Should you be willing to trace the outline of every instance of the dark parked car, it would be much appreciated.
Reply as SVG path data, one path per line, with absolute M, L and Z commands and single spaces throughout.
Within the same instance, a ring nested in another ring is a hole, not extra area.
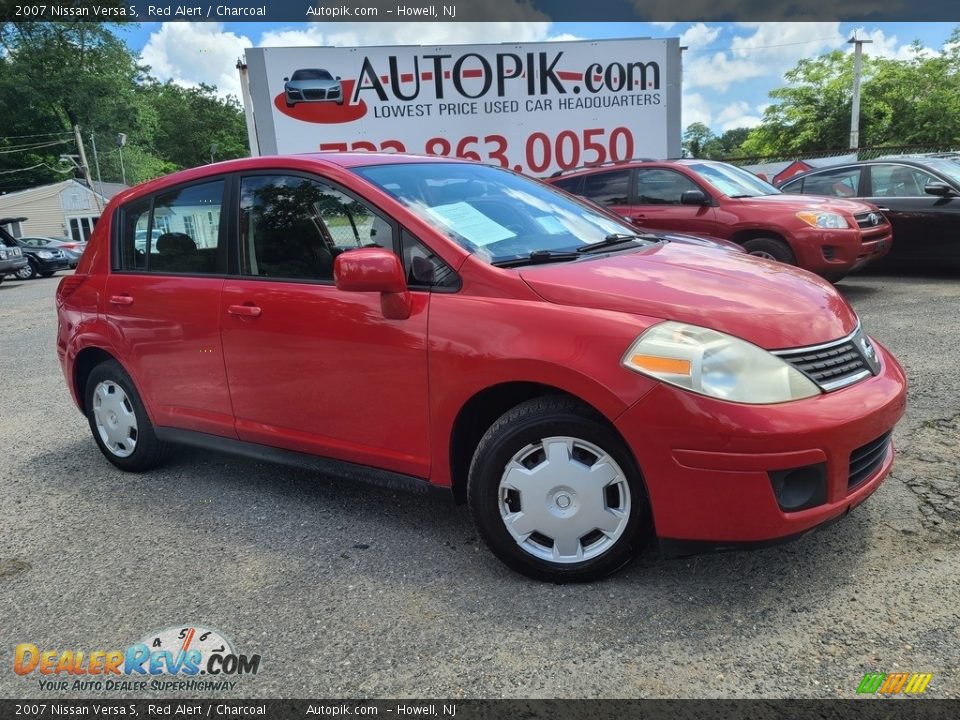
M 784 192 L 835 196 L 845 198 L 863 198 L 876 205 L 887 216 L 893 227 L 895 242 L 889 254 L 877 267 L 930 266 L 960 268 L 960 163 L 946 158 L 891 158 L 845 164 L 808 172 L 791 178 L 779 185 Z
M 22 217 L 0 219 L 0 240 L 8 248 L 19 248 L 27 258 L 28 262 L 13 273 L 18 279 L 27 280 L 39 275 L 43 277 L 51 277 L 56 271 L 69 269 L 71 265 L 64 251 L 57 248 L 39 247 L 33 247 L 24 243 L 22 239 L 18 239 L 8 232 L 5 226 L 16 222 L 24 222 L 27 218 Z
M 745 170 L 721 162 L 687 159 L 683 160 L 637 160 L 611 163 L 555 174 L 546 181 L 572 194 L 583 196 L 626 218 L 641 228 L 673 231 L 719 238 L 741 245 L 749 254 L 798 266 L 834 281 L 886 254 L 892 242 L 891 228 L 874 206 L 863 202 L 824 197 L 797 198 L 785 194 Z
M 0 283 L 2 283 L 4 278 L 7 274 L 14 274 L 28 264 L 28 260 L 22 253 L 21 249 L 16 246 L 8 247 L 4 242 L 0 242 Z
M 76 268 L 80 258 L 86 247 L 87 242 L 74 240 L 68 237 L 42 237 L 32 236 L 19 238 L 19 242 L 23 246 L 38 248 L 53 249 L 59 249 L 65 254 L 69 262 L 70 268 Z
M 284 87 L 285 99 L 287 107 L 292 107 L 299 102 L 318 102 L 331 101 L 341 105 L 344 101 L 342 85 L 339 77 L 334 77 L 325 69 L 298 69 L 288 78 L 284 78 L 285 83 Z

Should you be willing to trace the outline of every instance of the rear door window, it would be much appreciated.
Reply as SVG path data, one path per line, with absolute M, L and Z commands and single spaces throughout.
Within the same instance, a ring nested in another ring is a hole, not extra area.
M 169 274 L 214 274 L 218 272 L 218 255 L 220 248 L 220 230 L 225 180 L 218 180 L 165 190 L 153 196 L 132 202 L 122 209 L 120 223 L 119 263 L 114 263 L 117 270 Z
M 581 194 L 598 204 L 606 206 L 630 204 L 630 181 L 632 171 L 628 169 L 596 173 L 584 176 Z
M 862 167 L 848 167 L 814 174 L 804 178 L 802 193 L 809 194 L 842 197 L 855 197 L 859 195 L 860 182 Z

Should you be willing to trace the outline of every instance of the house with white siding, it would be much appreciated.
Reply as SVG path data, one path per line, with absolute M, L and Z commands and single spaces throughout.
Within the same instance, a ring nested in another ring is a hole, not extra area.
M 0 218 L 23 217 L 27 220 L 8 225 L 7 229 L 16 237 L 33 236 L 67 236 L 79 241 L 87 241 L 103 209 L 111 197 L 127 187 L 118 183 L 95 183 L 96 192 L 77 180 L 70 179 L 60 182 L 11 193 L 0 195 Z

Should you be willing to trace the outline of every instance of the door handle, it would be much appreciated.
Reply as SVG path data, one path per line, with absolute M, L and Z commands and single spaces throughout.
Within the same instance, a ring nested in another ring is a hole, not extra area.
M 262 311 L 260 307 L 252 305 L 230 305 L 227 310 L 229 314 L 242 317 L 250 317 L 252 318 L 260 316 Z
M 120 295 L 114 295 L 109 298 L 109 302 L 114 305 L 127 306 L 132 305 L 134 300 L 131 296 L 126 294 Z
M 630 216 L 630 220 L 634 221 L 635 222 L 639 222 L 645 219 L 647 215 L 643 214 L 635 214 Z

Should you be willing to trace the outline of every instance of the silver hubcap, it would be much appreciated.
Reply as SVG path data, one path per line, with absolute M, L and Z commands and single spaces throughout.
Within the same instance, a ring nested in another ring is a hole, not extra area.
M 27 264 L 17 270 L 16 275 L 21 279 L 29 279 L 33 272 L 31 266 Z
M 754 251 L 749 254 L 754 256 L 776 261 L 778 259 L 768 252 L 764 251 Z
M 560 436 L 546 438 L 517 452 L 507 464 L 499 485 L 499 508 L 505 527 L 524 551 L 538 558 L 556 563 L 575 563 L 598 557 L 609 550 L 622 536 L 629 520 L 631 496 L 625 474 L 613 458 L 596 445 L 573 437 Z
M 138 435 L 137 420 L 131 402 L 121 386 L 108 380 L 100 382 L 95 388 L 93 395 L 93 408 L 95 423 L 103 444 L 117 457 L 128 457 L 135 451 Z

